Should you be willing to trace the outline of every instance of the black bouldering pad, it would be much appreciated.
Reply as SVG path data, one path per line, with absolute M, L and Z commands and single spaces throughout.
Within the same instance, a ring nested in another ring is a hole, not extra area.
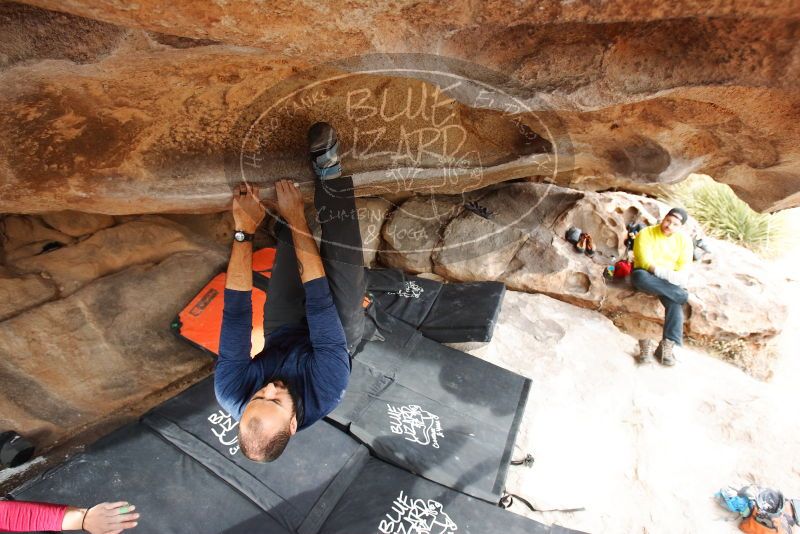
M 38 477 L 12 492 L 14 499 L 63 503 L 81 507 L 89 507 L 101 502 L 127 501 L 135 505 L 141 516 L 135 532 L 139 534 L 184 534 L 188 532 L 215 534 L 250 534 L 254 532 L 291 533 L 256 504 L 209 471 L 203 464 L 182 453 L 144 425 L 137 423 L 123 428 L 101 439 L 84 452 L 72 458 L 62 465 Z
M 138 423 L 124 427 L 97 442 L 84 452 L 12 492 L 12 498 L 90 506 L 102 501 L 129 500 L 142 515 L 136 532 L 181 533 L 185 532 L 239 534 L 262 532 L 273 534 L 360 533 L 406 534 L 413 532 L 432 534 L 464 534 L 484 532 L 537 533 L 573 532 L 546 526 L 435 483 L 367 455 L 367 449 L 328 423 L 320 422 L 294 436 L 282 457 L 272 464 L 256 464 L 244 458 L 235 442 L 236 426 L 215 403 L 212 382 L 210 377 L 153 410 Z M 371 406 L 382 420 L 384 401 L 403 403 L 414 399 L 406 389 L 358 361 L 353 371 L 363 378 L 356 379 L 378 396 L 361 414 L 368 428 L 372 423 Z M 447 466 L 452 454 L 442 445 L 439 459 L 405 449 L 415 458 L 410 467 L 431 468 L 430 459 Z M 460 415 L 441 406 L 445 418 L 456 418 Z M 394 455 L 407 444 L 387 448 Z M 373 444 L 377 452 L 384 452 L 379 441 Z M 462 482 L 479 471 L 465 472 Z M 360 411 L 354 403 L 350 409 Z
M 378 308 L 384 312 L 419 330 L 428 338 L 443 343 L 474 342 L 490 342 L 498 317 L 505 291 L 504 283 L 498 282 L 444 283 L 406 274 L 397 269 L 369 269 L 367 273 L 367 290 L 373 297 Z
M 371 459 L 350 487 L 322 527 L 320 534 L 407 534 L 411 533 L 438 534 L 486 534 L 500 532 L 507 534 L 551 534 L 551 527 L 523 517 L 420 478 L 376 459 Z
M 369 342 L 355 358 L 348 388 L 342 403 L 328 418 L 346 427 L 380 458 L 446 486 L 490 502 L 497 502 L 502 495 L 513 448 L 531 385 L 530 380 L 467 354 L 427 339 L 412 327 L 390 316 L 383 316 L 380 321 L 385 325 L 383 342 Z
M 470 283 L 448 283 L 443 285 L 430 311 L 418 329 L 428 338 L 443 343 L 476 342 L 489 342 L 492 337 L 506 289 L 502 282 L 472 282 Z
M 327 423 L 320 422 L 293 436 L 282 456 L 272 463 L 256 463 L 245 458 L 238 446 L 238 423 L 217 405 L 212 376 L 163 404 L 144 417 L 143 421 L 186 454 L 198 461 L 266 511 L 279 523 L 289 530 L 305 533 L 316 532 L 329 511 L 369 456 L 366 449 L 344 433 Z
M 420 327 L 430 312 L 435 303 L 443 284 L 437 281 L 409 275 L 398 269 L 367 269 L 367 291 L 373 297 L 376 304 L 380 309 L 398 319 L 416 328 Z

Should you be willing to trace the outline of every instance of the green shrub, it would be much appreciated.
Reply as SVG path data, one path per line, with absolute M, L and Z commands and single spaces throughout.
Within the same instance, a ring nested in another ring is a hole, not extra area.
M 765 256 L 773 256 L 795 245 L 795 238 L 791 235 L 789 221 L 785 213 L 765 214 L 754 211 L 745 202 L 738 198 L 729 186 L 716 182 L 708 176 L 692 175 L 683 182 L 663 189 L 662 199 L 669 203 L 683 205 L 687 210 L 702 226 L 709 236 L 734 242 Z

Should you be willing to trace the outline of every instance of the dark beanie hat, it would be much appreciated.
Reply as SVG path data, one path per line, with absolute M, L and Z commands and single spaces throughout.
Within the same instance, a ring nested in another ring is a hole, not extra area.
M 667 216 L 673 216 L 677 217 L 681 220 L 682 224 L 686 223 L 688 219 L 688 215 L 686 211 L 682 208 L 674 207 L 667 213 Z

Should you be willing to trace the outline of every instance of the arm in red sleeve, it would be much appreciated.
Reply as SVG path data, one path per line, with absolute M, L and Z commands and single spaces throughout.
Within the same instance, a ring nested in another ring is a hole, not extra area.
M 66 505 L 17 501 L 0 501 L 0 531 L 11 532 L 52 531 L 61 532 L 63 519 L 67 509 Z

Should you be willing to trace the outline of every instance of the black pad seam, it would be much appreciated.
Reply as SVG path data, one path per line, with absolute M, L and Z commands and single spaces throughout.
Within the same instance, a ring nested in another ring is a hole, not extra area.
M 502 495 L 504 488 L 503 488 L 509 468 L 514 446 L 526 407 L 532 383 L 531 379 L 526 378 L 524 384 L 520 397 L 515 416 L 509 431 L 508 438 L 498 474 L 493 491 L 497 496 Z
M 358 476 L 370 457 L 368 450 L 364 447 L 358 447 L 348 459 L 343 467 L 330 483 L 314 505 L 304 521 L 297 529 L 297 534 L 315 534 L 320 530 L 330 514 L 339 502 L 346 491 Z
M 295 531 L 295 525 L 301 524 L 303 517 L 293 506 L 291 514 L 283 514 L 283 517 L 275 517 L 272 512 L 273 507 L 290 505 L 281 497 L 251 474 L 237 466 L 212 447 L 181 428 L 176 424 L 157 414 L 149 414 L 141 420 L 168 442 L 202 465 L 211 472 L 247 498 L 280 524 L 291 531 Z

